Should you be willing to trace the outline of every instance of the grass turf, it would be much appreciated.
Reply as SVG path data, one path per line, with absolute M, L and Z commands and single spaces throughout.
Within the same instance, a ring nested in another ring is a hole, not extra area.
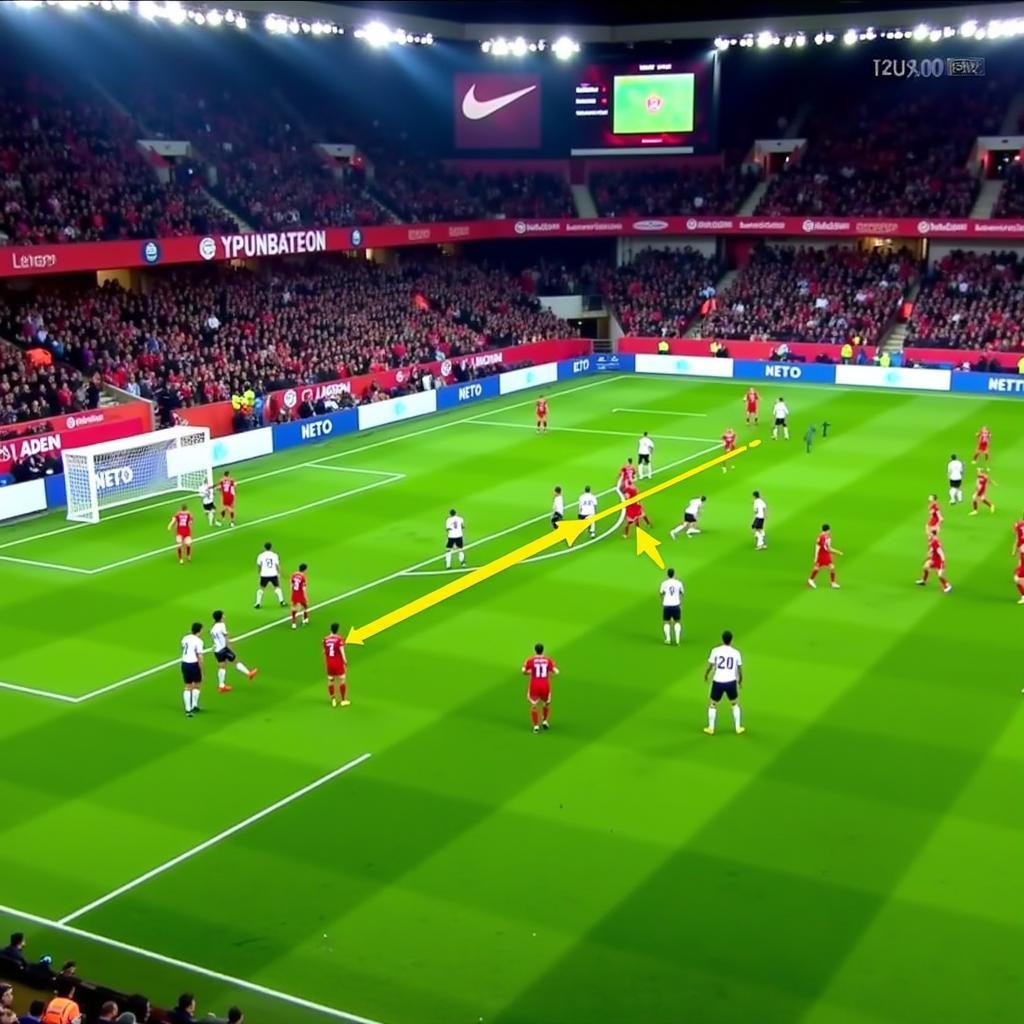
M 1010 525 L 1024 506 L 1019 408 L 1012 402 L 824 388 L 788 388 L 794 441 L 771 443 L 648 502 L 653 531 L 687 586 L 682 647 L 661 645 L 658 569 L 615 533 L 505 574 L 350 651 L 351 709 L 328 707 L 318 644 L 331 620 L 361 624 L 440 584 L 442 522 L 452 504 L 466 517 L 471 565 L 496 556 L 545 530 L 552 487 L 607 489 L 644 428 L 657 440 L 656 466 L 695 464 L 728 424 L 745 440 L 770 431 L 741 425 L 743 384 L 607 377 L 554 390 L 549 436 L 534 436 L 529 395 L 238 466 L 240 527 L 197 543 L 193 565 L 178 567 L 164 529 L 175 502 L 34 539 L 67 525 L 53 516 L 4 529 L 0 556 L 103 571 L 84 574 L 0 560 L 4 632 L 0 681 L 79 699 L 76 703 L 0 690 L 0 748 L 8 765 L 0 848 L 1 904 L 57 921 L 368 751 L 371 760 L 71 922 L 72 926 L 267 987 L 263 995 L 38 923 L 28 925 L 32 954 L 74 955 L 88 974 L 168 1003 L 184 987 L 200 991 L 202 1011 L 241 1001 L 253 1021 L 322 1024 L 331 1015 L 277 999 L 278 990 L 390 1024 L 737 1021 L 845 1024 L 1019 1019 L 1023 803 L 1018 799 L 1024 732 Z M 947 508 L 943 533 L 954 594 L 914 587 L 923 556 L 926 493 L 945 495 L 944 466 L 952 451 L 967 459 L 982 422 L 993 428 L 996 516 Z M 184 719 L 176 661 L 179 636 L 220 606 L 235 637 L 269 625 L 236 647 L 260 677 L 218 696 L 210 656 L 201 717 Z M 746 656 L 746 736 L 705 737 L 703 659 L 726 626 Z M 271 538 L 289 570 L 307 560 L 313 602 L 352 595 L 315 611 L 311 627 L 292 633 L 273 601 L 254 611 L 255 555 Z M 531 734 L 519 664 L 539 638 L 559 662 L 550 735 Z M 842 591 L 805 588 L 815 535 L 823 520 L 833 525 Z M 701 537 L 668 541 L 686 498 L 709 495 Z M 769 502 L 768 550 L 755 553 L 748 523 L 755 486 Z M 798 437 L 826 418 L 834 426 L 807 456 Z M 94 697 L 90 694 L 167 662 L 172 664 Z M 0 910 L 0 928 L 25 926 Z

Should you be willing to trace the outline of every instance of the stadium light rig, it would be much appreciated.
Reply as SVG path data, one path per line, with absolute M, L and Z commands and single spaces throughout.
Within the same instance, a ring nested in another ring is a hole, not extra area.
M 512 57 L 522 58 L 529 54 L 550 51 L 557 60 L 568 61 L 581 52 L 581 48 L 579 43 L 568 36 L 563 35 L 552 42 L 546 39 L 528 40 L 521 36 L 510 39 L 501 36 L 481 41 L 481 49 L 484 53 L 497 58 Z

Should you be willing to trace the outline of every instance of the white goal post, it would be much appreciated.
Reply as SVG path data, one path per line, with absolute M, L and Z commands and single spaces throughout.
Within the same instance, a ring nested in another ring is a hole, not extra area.
M 180 491 L 197 491 L 205 481 L 212 483 L 212 449 L 209 428 L 176 427 L 131 437 L 62 451 L 69 521 L 99 523 L 101 510 L 127 504 L 143 498 Z

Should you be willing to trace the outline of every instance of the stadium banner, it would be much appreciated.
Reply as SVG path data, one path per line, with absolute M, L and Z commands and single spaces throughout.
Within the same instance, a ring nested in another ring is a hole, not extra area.
M 296 420 L 270 428 L 273 440 L 273 448 L 275 452 L 300 445 L 327 440 L 333 437 L 356 432 L 360 429 L 357 409 L 349 409 L 326 415 L 304 420 Z
M 436 392 L 438 410 L 446 410 L 468 403 L 487 398 L 497 397 L 500 393 L 499 376 L 493 376 L 463 384 L 455 383 L 439 388 Z
M 64 450 L 137 435 L 148 431 L 148 407 L 145 421 L 141 418 L 102 420 L 94 425 L 32 434 L 23 434 L 0 441 L 0 475 L 9 474 L 15 464 L 33 455 L 38 455 L 45 459 L 58 458 Z M 68 417 L 53 417 L 52 423 L 69 422 L 85 414 L 76 414 Z
M 143 431 L 152 430 L 152 404 L 143 400 L 129 402 L 85 411 L 63 413 L 48 417 L 3 426 L 1 431 L 5 434 L 12 433 L 21 435 L 32 433 L 39 434 L 58 431 L 67 432 L 122 420 L 141 420 L 145 424 Z
M 710 357 L 678 357 L 670 355 L 660 355 L 638 354 L 635 358 L 635 372 L 642 373 L 729 378 L 733 377 L 733 359 Z
M 499 394 L 504 395 L 512 394 L 522 390 L 544 384 L 553 383 L 558 380 L 558 363 L 546 363 L 517 370 L 512 370 L 499 375 Z
M 212 463 L 215 467 L 248 460 L 270 454 L 274 451 L 273 428 L 261 428 L 214 439 L 211 445 Z
M 622 352 L 616 353 L 595 353 L 592 358 L 594 372 L 626 372 L 630 373 L 635 371 L 634 355 Z
M 349 251 L 353 250 L 527 238 L 647 236 L 846 237 L 922 238 L 952 240 L 984 240 L 994 244 L 1024 240 L 1024 219 L 812 217 L 706 216 L 690 216 L 549 219 L 533 218 L 372 226 L 304 228 L 276 231 L 8 247 L 0 248 L 0 277 L 28 277 L 52 274 Z
M 733 360 L 735 378 L 749 380 L 791 381 L 805 383 L 835 383 L 836 375 L 836 367 L 832 364 L 773 362 L 750 360 Z
M 269 422 L 274 420 L 283 408 L 294 416 L 304 401 L 313 405 L 320 400 L 336 400 L 345 393 L 360 397 L 374 384 L 386 391 L 405 384 L 415 369 L 450 383 L 461 372 L 472 371 L 501 365 L 507 361 L 511 363 L 546 363 L 586 355 L 591 351 L 591 341 L 576 339 L 552 339 L 545 341 L 527 343 L 509 348 L 485 350 L 413 366 L 378 371 L 358 376 L 298 386 L 271 392 L 265 403 L 265 416 Z
M 971 349 L 966 350 L 919 347 L 903 348 L 904 362 L 911 361 L 947 369 L 955 369 L 964 365 L 973 366 L 982 359 L 990 364 L 995 362 L 1004 370 L 1010 372 L 1021 372 L 1020 367 L 1024 360 L 1020 351 L 1015 352 Z
M 951 391 L 951 372 L 947 370 L 870 366 L 840 365 L 835 367 L 835 380 L 837 384 L 857 386 L 878 387 L 889 389 L 904 389 L 938 391 Z
M 596 364 L 593 356 L 586 356 L 576 359 L 557 362 L 557 380 L 571 379 L 578 376 L 592 374 L 596 369 Z
M 974 372 L 953 372 L 951 382 L 951 388 L 953 392 L 1000 395 L 1006 395 L 1024 398 L 1024 377 L 989 374 Z
M 422 392 L 360 406 L 357 411 L 360 431 L 366 430 L 434 412 L 437 410 L 436 392 Z
M 232 434 L 234 430 L 234 411 L 229 400 L 182 408 L 175 410 L 175 414 L 183 425 L 197 427 L 206 427 L 210 429 L 211 437 L 217 438 Z
M 47 510 L 47 494 L 44 478 L 0 487 L 0 522 Z
M 835 362 L 839 362 L 841 346 L 837 344 L 792 342 L 769 342 L 726 339 L 717 339 L 718 344 L 724 345 L 729 356 L 736 359 L 769 361 L 782 344 L 787 346 L 790 359 L 799 361 L 812 362 L 824 355 Z M 668 345 L 670 354 L 688 356 L 711 356 L 710 346 L 715 339 L 691 339 L 625 336 L 619 340 L 619 352 L 657 354 L 659 344 L 664 342 Z M 867 359 L 872 359 L 875 351 L 873 346 L 864 346 L 863 351 Z

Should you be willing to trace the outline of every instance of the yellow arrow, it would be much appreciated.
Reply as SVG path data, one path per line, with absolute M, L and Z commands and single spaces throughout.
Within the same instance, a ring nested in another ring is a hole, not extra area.
M 637 526 L 636 543 L 636 551 L 638 556 L 646 555 L 661 569 L 665 569 L 665 564 L 662 557 L 657 549 L 662 543 L 641 528 Z
M 519 547 L 508 553 L 376 619 L 364 626 L 351 628 L 346 638 L 346 644 L 363 645 L 367 639 L 480 583 L 524 560 L 565 541 L 570 546 L 587 527 L 586 520 L 560 521 L 556 530 Z
M 570 547 L 589 527 L 591 523 L 615 514 L 630 504 L 644 500 L 708 469 L 728 461 L 759 445 L 760 439 L 749 443 L 670 478 L 585 520 L 563 521 L 558 524 L 557 529 L 510 552 L 360 627 L 352 626 L 346 638 L 346 644 L 361 645 L 368 639 L 409 618 L 467 590 L 528 558 L 562 542 Z M 641 534 L 655 546 L 647 553 L 664 568 L 656 549 L 658 541 L 638 531 L 638 553 L 645 553 L 640 550 Z

